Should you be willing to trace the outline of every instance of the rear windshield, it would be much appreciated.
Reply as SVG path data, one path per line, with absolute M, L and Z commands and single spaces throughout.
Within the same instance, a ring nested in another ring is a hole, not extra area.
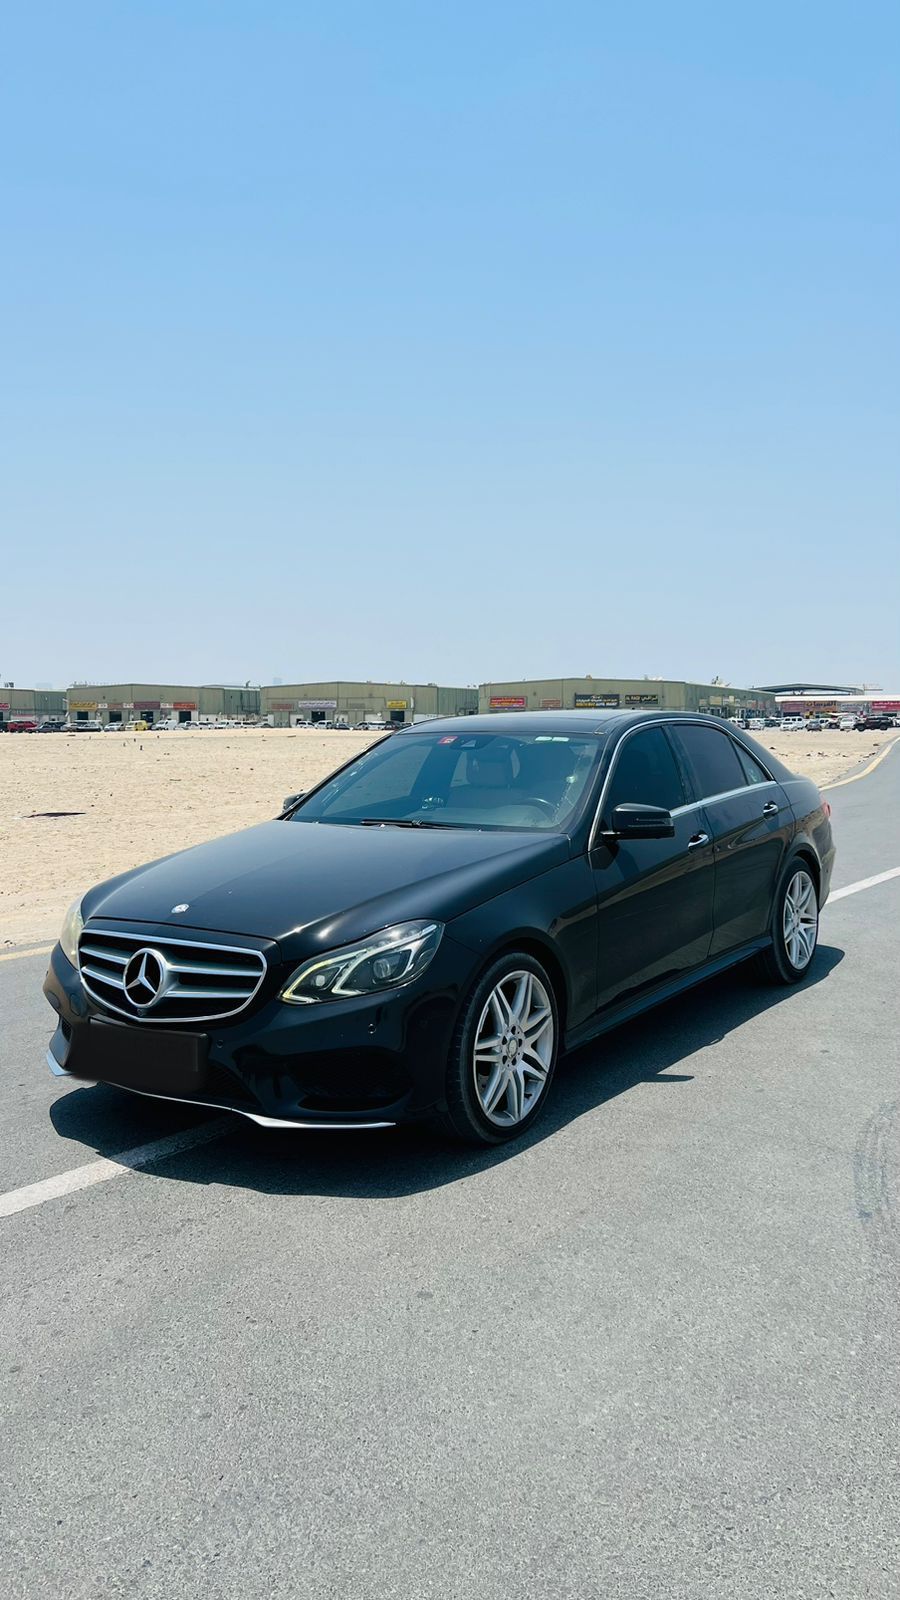
M 358 825 L 393 822 L 432 827 L 564 830 L 571 823 L 588 790 L 603 744 L 602 736 L 574 734 L 495 735 L 489 732 L 447 733 L 434 732 L 396 735 L 363 755 L 299 805 L 290 820 Z

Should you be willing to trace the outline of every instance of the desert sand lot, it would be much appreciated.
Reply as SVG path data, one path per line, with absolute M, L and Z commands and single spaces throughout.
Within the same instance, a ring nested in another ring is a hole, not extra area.
M 285 794 L 306 788 L 372 742 L 367 734 L 279 730 L 197 733 L 42 735 L 0 737 L 0 944 L 9 945 L 54 939 L 67 904 L 90 885 L 140 863 L 275 816 Z M 896 733 L 767 733 L 757 737 L 794 769 L 825 785 L 856 769 Z

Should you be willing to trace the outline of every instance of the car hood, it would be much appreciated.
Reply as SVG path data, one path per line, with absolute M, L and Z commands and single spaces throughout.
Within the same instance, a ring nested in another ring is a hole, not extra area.
M 569 858 L 569 838 L 553 833 L 367 827 L 272 821 L 169 856 L 96 887 L 84 898 L 84 916 L 248 935 L 279 941 L 286 956 L 334 947 L 400 921 L 426 916 L 445 921 Z

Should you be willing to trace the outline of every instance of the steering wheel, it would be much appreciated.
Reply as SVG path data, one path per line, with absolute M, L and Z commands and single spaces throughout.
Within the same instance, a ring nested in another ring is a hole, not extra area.
M 556 821 L 558 807 L 544 798 L 529 796 L 527 804 L 534 809 L 542 809 L 543 813 L 552 821 Z

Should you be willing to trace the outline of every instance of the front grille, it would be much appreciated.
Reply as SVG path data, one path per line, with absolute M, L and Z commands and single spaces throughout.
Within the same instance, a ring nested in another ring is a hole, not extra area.
M 258 992 L 266 974 L 266 957 L 260 950 L 207 941 L 185 940 L 116 930 L 88 923 L 79 939 L 79 965 L 82 982 L 88 993 L 106 1009 L 136 1021 L 173 1024 L 223 1019 L 246 1009 Z

